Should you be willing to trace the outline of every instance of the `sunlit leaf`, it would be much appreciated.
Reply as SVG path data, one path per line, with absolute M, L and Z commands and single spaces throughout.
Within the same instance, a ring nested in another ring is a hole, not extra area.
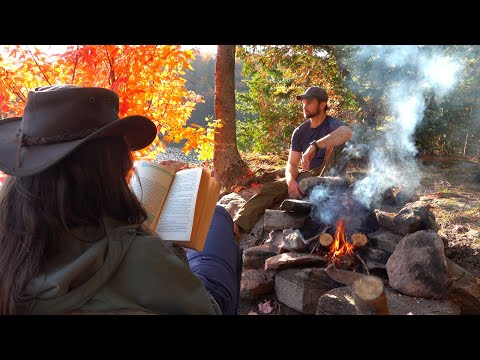
M 176 142 L 186 139 L 189 144 L 188 151 L 202 145 L 209 135 L 207 129 L 197 126 L 188 127 L 187 122 L 196 104 L 203 101 L 202 97 L 185 88 L 186 80 L 182 77 L 187 69 L 191 69 L 190 61 L 195 57 L 190 50 L 183 51 L 179 45 L 90 45 L 68 46 L 64 52 L 54 56 L 44 53 L 38 47 L 14 45 L 9 47 L 5 47 L 7 56 L 0 56 L 0 77 L 3 82 L 0 90 L 1 112 L 0 117 L 18 116 L 22 114 L 28 90 L 36 87 L 62 83 L 84 86 L 96 86 L 108 88 L 116 92 L 120 100 L 119 116 L 123 117 L 136 114 L 147 116 L 158 126 L 158 132 L 163 135 L 162 142 L 157 138 L 148 148 L 134 153 L 134 158 L 154 156 L 165 149 L 165 143 Z

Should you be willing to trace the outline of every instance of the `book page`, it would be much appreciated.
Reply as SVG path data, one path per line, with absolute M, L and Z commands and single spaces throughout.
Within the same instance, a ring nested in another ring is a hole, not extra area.
M 162 211 L 159 218 L 158 223 L 155 229 L 158 235 L 164 240 L 181 241 L 189 241 L 190 239 L 199 185 L 202 173 L 202 167 L 182 170 L 177 172 L 174 179 Z
M 192 230 L 191 238 L 189 244 L 183 244 L 179 243 L 178 245 L 189 247 L 201 251 L 204 246 L 208 232 L 210 228 L 211 222 L 219 196 L 220 192 L 219 186 L 216 180 L 211 176 L 211 172 L 204 168 L 202 171 L 202 175 L 199 187 Z
M 164 204 L 172 182 L 174 178 L 174 173 L 167 168 L 152 161 L 145 160 L 141 160 L 134 165 L 138 176 L 133 175 L 130 182 L 130 187 L 142 204 L 147 212 L 148 217 L 144 224 L 148 227 L 153 230 Z

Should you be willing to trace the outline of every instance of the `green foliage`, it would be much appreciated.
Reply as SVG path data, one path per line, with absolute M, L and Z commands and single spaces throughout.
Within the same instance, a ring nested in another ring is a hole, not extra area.
M 480 158 L 480 138 L 479 101 L 480 80 L 478 76 L 480 69 L 480 46 L 443 46 L 444 54 L 454 58 L 461 63 L 462 70 L 459 76 L 459 82 L 454 91 L 442 98 L 432 96 L 427 99 L 427 106 L 423 120 L 416 132 L 415 137 L 416 143 L 419 150 L 428 154 L 436 155 L 459 156 L 463 155 Z
M 197 124 L 203 127 L 207 126 L 207 119 L 214 117 L 215 76 L 215 67 L 216 59 L 215 55 L 209 54 L 199 54 L 191 63 L 192 69 L 185 73 L 186 84 L 186 88 L 202 96 L 204 102 L 197 103 L 187 123 L 190 124 Z M 242 80 L 242 70 L 243 66 L 242 61 L 236 59 L 235 66 L 235 89 L 239 92 L 244 92 L 248 90 L 245 84 Z M 238 114 L 238 118 L 243 119 L 242 114 Z
M 459 64 L 461 69 L 456 79 L 458 83 L 452 88 L 450 93 L 437 95 L 432 90 L 422 89 L 425 97 L 426 110 L 421 114 L 414 136 L 417 148 L 423 153 L 439 155 L 457 155 L 480 156 L 480 139 L 477 134 L 480 133 L 479 108 L 479 101 L 478 97 L 480 81 L 479 74 L 480 46 L 458 46 L 460 45 L 426 46 L 335 46 L 334 52 L 348 86 L 352 90 L 361 106 L 362 120 L 369 120 L 369 125 L 380 130 L 393 118 L 399 115 L 392 111 L 393 99 L 388 97 L 394 89 L 402 95 L 395 99 L 397 105 L 401 106 L 412 90 L 417 91 L 423 84 L 425 65 L 425 60 L 436 58 L 432 55 L 440 55 Z M 391 55 L 395 52 L 409 51 L 411 55 L 407 63 L 400 63 Z
M 295 100 L 295 95 L 304 91 L 307 86 L 318 85 L 325 87 L 329 95 L 329 115 L 338 116 L 355 128 L 354 135 L 356 143 L 367 145 L 389 128 L 398 115 L 392 111 L 389 94 L 403 82 L 410 79 L 415 87 L 420 85 L 421 74 L 415 57 L 400 66 L 387 61 L 394 46 L 383 46 L 384 53 L 378 56 L 378 46 L 283 45 L 271 46 L 252 45 L 248 46 L 237 46 L 236 74 L 237 146 L 242 152 L 280 153 L 289 147 L 291 134 L 294 128 L 304 121 L 301 103 Z M 417 149 L 423 153 L 442 155 L 465 155 L 480 158 L 480 99 L 480 46 L 454 45 L 432 46 L 413 46 L 418 58 L 430 56 L 434 53 L 439 53 L 460 63 L 462 69 L 453 92 L 441 97 L 437 96 L 432 92 L 425 93 L 426 108 L 415 130 L 414 139 Z M 213 108 L 215 57 L 199 57 L 192 62 L 193 70 L 186 73 L 187 87 L 204 97 L 206 103 L 198 103 L 189 121 L 205 126 L 205 118 L 214 116 Z M 402 91 L 408 96 L 408 88 Z M 402 96 L 399 101 L 401 107 Z
M 438 154 L 452 156 L 459 155 L 463 155 L 464 151 L 466 156 L 476 156 L 480 155 L 479 148 L 480 143 L 478 136 L 480 129 L 478 118 L 472 116 L 472 103 L 455 104 L 448 100 L 438 104 L 429 106 L 426 112 L 423 121 L 417 130 L 415 140 L 419 150 L 433 155 Z
M 268 136 L 268 132 L 263 127 L 261 123 L 254 119 L 248 119 L 245 121 L 241 121 L 237 120 L 236 124 L 237 136 L 237 145 L 238 149 L 242 152 L 250 152 L 265 153 L 274 152 L 278 151 L 278 147 L 271 143 L 265 140 Z
M 251 120 L 243 124 L 237 124 L 238 128 L 237 139 L 241 148 L 251 148 L 260 151 L 267 151 L 280 153 L 289 147 L 291 135 L 294 128 L 305 121 L 302 111 L 301 103 L 295 99 L 295 95 L 303 92 L 307 87 L 315 85 L 323 86 L 329 94 L 330 115 L 341 116 L 348 122 L 355 122 L 353 116 L 357 110 L 355 100 L 350 91 L 344 85 L 338 71 L 338 66 L 328 46 L 309 46 L 279 45 L 277 46 L 247 46 L 239 47 L 237 56 L 244 61 L 243 74 L 250 92 L 237 94 L 237 110 L 243 113 L 252 115 Z

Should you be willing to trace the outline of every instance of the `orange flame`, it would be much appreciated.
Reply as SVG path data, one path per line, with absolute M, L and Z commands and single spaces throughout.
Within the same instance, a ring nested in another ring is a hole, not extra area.
M 342 219 L 339 219 L 337 222 L 336 233 L 335 231 L 334 241 L 331 246 L 329 252 L 333 258 L 338 257 L 342 255 L 352 253 L 354 249 L 354 245 L 351 244 L 345 241 L 345 234 L 344 223 Z

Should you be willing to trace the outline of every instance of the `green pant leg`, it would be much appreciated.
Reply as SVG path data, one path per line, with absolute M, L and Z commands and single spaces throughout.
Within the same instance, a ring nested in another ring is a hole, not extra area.
M 263 215 L 266 209 L 270 208 L 275 204 L 283 200 L 288 197 L 288 187 L 285 178 L 283 178 L 276 181 L 264 184 L 258 193 L 248 200 L 236 214 L 233 219 L 236 224 L 245 232 L 250 232 L 251 230 Z M 301 171 L 297 177 L 297 181 L 310 176 L 316 176 L 320 170 L 319 168 L 306 171 Z
M 269 208 L 274 204 L 284 199 L 288 196 L 288 187 L 284 178 L 276 181 L 267 183 L 261 186 L 260 191 L 247 201 L 236 214 L 233 219 L 236 224 L 245 232 L 250 232 L 257 222 L 263 216 L 265 209 Z

